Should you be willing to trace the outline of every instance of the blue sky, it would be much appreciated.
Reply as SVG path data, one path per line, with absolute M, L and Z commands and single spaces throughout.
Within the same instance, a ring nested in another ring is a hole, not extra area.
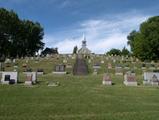
M 88 48 L 92 50 L 92 52 L 97 53 L 104 53 L 112 48 L 117 48 L 122 49 L 125 45 L 128 49 L 127 42 L 127 36 L 133 29 L 138 29 L 140 24 L 148 18 L 155 15 L 158 15 L 159 7 L 159 0 L 0 0 L 0 7 L 4 7 L 8 9 L 12 9 L 23 19 L 29 19 L 40 22 L 44 29 L 45 34 L 44 39 L 44 43 L 45 41 L 47 47 L 58 47 L 61 53 L 68 53 L 72 52 L 74 46 L 77 45 L 80 49 L 83 33 L 87 39 Z

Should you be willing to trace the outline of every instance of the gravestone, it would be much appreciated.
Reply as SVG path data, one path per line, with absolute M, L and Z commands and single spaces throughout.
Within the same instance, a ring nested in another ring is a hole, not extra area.
M 54 70 L 53 74 L 66 74 L 65 67 L 67 66 L 63 65 L 56 65 L 55 68 L 55 72 Z
M 32 76 L 33 77 L 31 73 L 27 73 L 29 74 L 26 74 L 26 78 L 25 85 L 32 85 L 33 84 L 32 80 Z
M 40 68 L 38 68 L 37 71 L 37 75 L 43 75 L 44 74 L 44 70 Z
M 96 69 L 100 69 L 101 67 L 99 63 L 97 63 L 93 65 L 93 68 Z
M 23 63 L 25 64 L 22 64 L 22 67 L 25 68 L 27 67 L 27 64 Z
M 49 82 L 48 85 L 50 87 L 56 87 L 60 85 L 60 83 L 58 82 Z
M 26 74 L 26 79 L 25 84 L 28 85 L 36 84 L 37 82 L 37 72 L 24 72 L 25 76 Z
M 34 57 L 31 57 L 31 60 L 34 60 Z
M 14 68 L 14 72 L 17 72 L 18 70 L 18 66 L 17 65 L 13 66 Z
M 13 63 L 16 63 L 16 59 L 13 59 Z
M 76 61 L 74 65 L 73 72 L 74 75 L 87 75 L 88 73 L 88 67 L 86 63 L 86 60 L 81 56 L 83 55 L 78 55 L 76 59 Z
M 113 59 L 113 63 L 116 63 L 116 59 Z
M 97 75 L 98 73 L 98 69 L 94 69 L 93 71 L 93 75 Z
M 124 76 L 124 84 L 127 86 L 137 86 L 137 82 L 135 77 L 135 73 L 127 72 Z
M 157 72 L 144 72 L 144 79 L 143 84 L 146 85 L 158 86 L 159 84 L 159 73 Z
M 67 60 L 65 59 L 64 58 L 63 63 L 67 63 Z
M 94 71 L 93 72 L 94 75 L 97 75 L 98 74 L 98 70 L 101 68 L 100 64 L 96 63 L 93 67 Z
M 24 62 L 28 63 L 30 61 L 28 59 Z
M 103 61 L 102 59 L 101 64 L 104 64 L 104 60 Z
M 146 69 L 146 64 L 142 64 L 141 67 L 143 70 Z
M 108 63 L 108 69 L 112 69 L 112 64 L 110 63 Z
M 67 70 L 68 69 L 71 69 L 72 67 L 72 65 L 70 63 L 66 65 Z
M 115 75 L 123 75 L 123 70 L 121 66 L 116 66 L 115 69 Z
M 91 59 L 90 60 L 89 58 L 88 63 L 91 63 Z
M 150 64 L 149 69 L 151 70 L 155 70 L 155 65 L 154 64 Z
M 5 63 L 6 67 L 10 67 L 12 62 L 11 61 L 10 59 L 6 59 Z
M 110 76 L 111 75 L 106 74 L 103 76 L 103 80 L 102 84 L 105 85 L 112 85 L 112 80 Z
M 2 73 L 2 77 L 1 82 L 3 84 L 17 84 L 18 80 L 18 73 L 16 72 L 0 72 Z

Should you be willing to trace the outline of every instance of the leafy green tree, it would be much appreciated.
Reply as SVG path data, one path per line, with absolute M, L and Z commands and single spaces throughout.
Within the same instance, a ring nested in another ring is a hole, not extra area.
M 112 49 L 105 54 L 109 55 L 121 55 L 121 51 L 118 49 L 113 49 L 115 48 Z
M 24 21 L 26 20 L 22 21 L 22 28 L 23 26 L 22 30 L 23 29 L 21 34 L 23 35 L 19 35 L 23 38 L 19 40 L 22 41 L 23 41 L 21 45 L 24 47 L 21 49 L 25 49 L 25 51 L 26 55 L 31 56 L 35 55 L 36 51 L 37 53 L 39 49 L 43 49 L 44 45 L 43 41 L 42 43 L 43 36 L 44 34 L 43 29 L 40 25 L 39 23 L 35 23 L 31 21 L 28 20 Z
M 121 55 L 126 56 L 130 56 L 130 53 L 128 49 L 124 47 L 121 52 Z
M 17 14 L 12 11 L 7 11 L 6 9 L 2 8 L 0 10 L 0 56 L 5 55 L 5 56 L 9 56 L 11 51 L 13 47 L 14 46 L 12 46 L 15 41 L 15 37 L 18 31 L 19 23 L 20 21 L 17 15 Z
M 52 54 L 58 54 L 58 48 L 47 48 L 49 47 L 45 48 L 45 50 L 43 50 L 41 54 L 45 56 L 48 54 L 50 55 L 50 54 L 54 55 Z
M 135 56 L 142 60 L 158 60 L 159 58 L 159 16 L 154 16 L 156 17 L 152 17 L 147 20 L 148 21 L 143 22 L 140 26 L 140 28 L 138 32 L 135 31 L 131 32 L 129 36 L 128 37 L 128 44 L 130 45 L 131 49 L 131 50 Z
M 73 54 L 77 54 L 78 50 L 78 47 L 76 45 L 73 50 Z
M 25 56 L 33 56 L 39 49 L 43 49 L 44 45 L 44 44 L 42 41 L 44 33 L 43 29 L 39 23 L 37 22 L 35 23 L 31 21 L 27 20 L 23 20 L 19 19 L 18 15 L 13 11 L 9 11 L 3 8 L 0 8 L 0 57 L 2 56 L 11 57 L 15 57 L 20 56 L 18 57 Z

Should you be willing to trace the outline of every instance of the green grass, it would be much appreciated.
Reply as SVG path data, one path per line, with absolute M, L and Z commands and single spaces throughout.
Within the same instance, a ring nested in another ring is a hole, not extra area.
M 143 86 L 135 87 L 125 87 L 122 83 L 122 77 L 114 76 L 114 82 L 118 84 L 111 86 L 102 86 L 102 75 L 94 76 L 93 75 L 81 77 L 69 75 L 63 76 L 57 76 L 49 74 L 39 77 L 39 84 L 32 87 L 27 87 L 21 84 L 12 86 L 2 85 L 0 87 L 0 120 L 46 120 L 99 120 L 156 120 L 159 116 L 159 89 L 156 87 L 147 87 Z M 47 81 L 60 81 L 60 87 L 47 87 Z
M 98 75 L 94 75 L 90 74 L 87 76 L 74 76 L 71 74 L 59 76 L 60 75 L 54 75 L 51 73 L 55 64 L 61 63 L 62 59 L 58 60 L 53 58 L 48 60 L 44 59 L 36 63 L 33 61 L 29 61 L 28 65 L 32 67 L 34 71 L 38 68 L 43 68 L 46 74 L 38 77 L 38 84 L 31 87 L 26 87 L 21 83 L 17 85 L 0 85 L 0 120 L 157 120 L 159 117 L 159 87 L 142 86 L 142 80 L 143 78 L 141 74 L 143 70 L 139 69 L 136 70 L 138 83 L 140 84 L 140 86 L 134 87 L 127 87 L 123 85 L 123 76 L 114 76 L 114 69 L 109 71 L 113 80 L 114 86 L 102 86 L 102 80 L 103 74 L 106 69 L 107 61 L 103 64 L 101 69 Z M 48 87 L 47 84 L 52 81 L 56 81 L 60 82 L 60 86 L 56 87 Z M 18 61 L 19 66 L 19 71 L 22 72 L 23 71 L 22 64 L 25 63 L 25 60 Z M 20 81 L 24 83 L 25 79 L 24 74 L 20 73 Z M 73 65 L 75 60 L 67 60 Z M 93 72 L 91 65 L 89 65 L 89 70 Z M 6 69 L 7 71 L 14 69 L 11 67 Z M 99 58 L 93 61 L 94 62 L 101 60 Z

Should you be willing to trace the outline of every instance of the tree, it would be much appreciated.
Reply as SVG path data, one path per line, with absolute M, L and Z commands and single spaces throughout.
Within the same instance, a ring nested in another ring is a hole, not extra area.
M 140 27 L 139 31 L 138 32 L 134 32 L 134 31 L 130 33 L 130 35 L 128 37 L 128 44 L 130 45 L 131 49 L 131 50 L 135 56 L 142 60 L 158 60 L 159 58 L 159 16 L 155 16 L 155 17 L 150 18 L 146 21 L 141 24 Z
M 14 58 L 18 56 L 20 57 L 29 56 L 33 56 L 39 49 L 43 49 L 44 45 L 43 41 L 42 43 L 43 36 L 44 34 L 43 29 L 39 23 L 38 22 L 34 22 L 27 20 L 21 20 L 15 12 L 11 10 L 12 11 L 9 11 L 3 8 L 0 8 L 0 58 L 1 56 L 10 57 L 14 57 Z
M 12 46 L 15 40 L 15 37 L 18 32 L 19 24 L 20 21 L 17 14 L 12 11 L 7 11 L 6 9 L 2 8 L 0 10 L 0 56 L 9 56 L 12 48 L 14 47 Z
M 78 47 L 76 45 L 73 50 L 73 54 L 77 54 L 78 50 Z
M 45 48 L 45 50 L 43 50 L 41 54 L 45 56 L 48 54 L 50 55 L 51 54 L 58 54 L 58 48 L 47 48 L 49 47 Z
M 129 50 L 124 47 L 121 52 L 121 55 L 126 56 L 130 56 L 130 54 Z
M 118 49 L 113 49 L 115 48 L 112 49 L 105 54 L 109 55 L 121 55 L 121 51 Z
M 23 22 L 22 20 L 22 31 L 20 36 L 23 38 L 19 38 L 21 39 L 19 40 L 23 42 L 19 45 L 22 45 L 23 47 L 21 51 L 25 51 L 25 53 L 27 56 L 31 56 L 35 55 L 35 54 L 39 49 L 43 49 L 44 45 L 43 41 L 42 43 L 43 36 L 44 34 L 43 29 L 38 22 L 34 23 L 34 22 L 28 20 L 24 20 Z

